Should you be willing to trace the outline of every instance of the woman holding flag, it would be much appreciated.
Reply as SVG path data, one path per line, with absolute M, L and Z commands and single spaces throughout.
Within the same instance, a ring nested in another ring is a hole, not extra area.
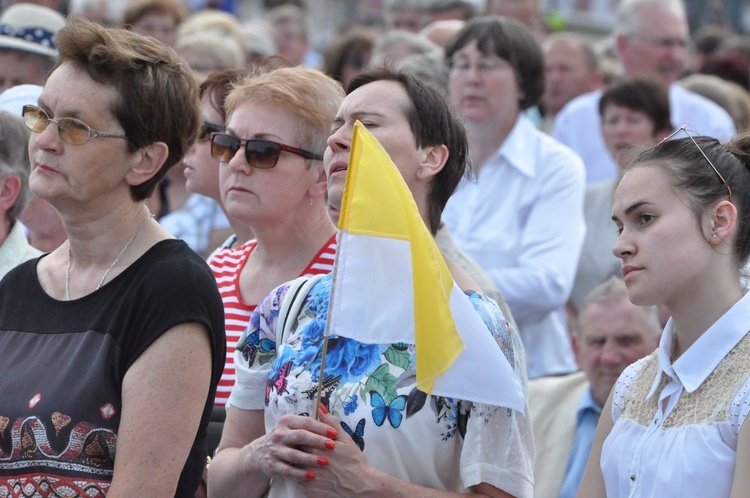
M 380 70 L 355 77 L 335 119 L 325 156 L 331 216 L 342 216 L 339 250 L 334 277 L 322 277 L 303 298 L 301 310 L 289 318 L 295 324 L 288 332 L 282 327 L 288 283 L 275 290 L 259 305 L 234 357 L 239 370 L 219 450 L 209 469 L 210 496 L 362 496 L 414 496 L 429 491 L 432 497 L 471 493 L 487 496 L 532 496 L 533 443 L 525 403 L 525 368 L 520 338 L 494 304 L 475 292 L 459 291 L 477 286 L 451 263 L 442 260 L 431 237 L 438 229 L 442 208 L 465 172 L 467 144 L 462 125 L 440 93 L 408 75 Z M 421 258 L 415 258 L 412 274 L 379 279 L 384 265 L 401 263 L 374 238 L 365 243 L 368 278 L 358 278 L 350 266 L 362 257 L 352 234 L 363 216 L 381 227 L 406 226 L 416 217 L 422 230 L 411 230 L 407 241 L 385 242 L 427 248 L 424 260 L 433 257 L 447 279 L 452 319 L 442 320 L 439 300 L 419 304 L 418 296 L 436 289 L 422 288 Z M 415 344 L 432 355 L 446 354 L 453 363 L 422 382 L 420 377 L 431 359 L 419 356 Z M 486 352 L 494 361 L 461 366 L 461 358 Z M 441 317 L 426 339 L 420 337 L 420 321 Z M 411 325 L 400 321 L 400 301 L 410 303 Z M 397 166 L 378 162 L 379 146 L 375 135 Z M 457 342 L 439 328 L 444 321 L 462 334 Z M 360 175 L 343 189 L 347 168 Z M 379 190 L 373 184 L 392 179 L 391 167 L 398 180 Z M 375 338 L 356 335 L 376 323 Z M 505 405 L 475 402 L 479 399 L 507 399 Z M 501 396 L 486 395 L 483 384 L 490 384 Z M 474 320 L 468 335 L 461 329 L 465 319 Z M 321 396 L 319 419 L 315 419 L 318 389 Z M 384 279 L 386 287 L 371 288 Z M 366 191 L 350 190 L 355 183 Z M 372 134 L 362 131 L 358 119 Z M 402 290 L 414 288 L 413 297 Z M 458 379 L 451 391 L 450 378 Z M 325 350 L 325 368 L 320 367 Z M 418 314 L 426 308 L 429 316 Z

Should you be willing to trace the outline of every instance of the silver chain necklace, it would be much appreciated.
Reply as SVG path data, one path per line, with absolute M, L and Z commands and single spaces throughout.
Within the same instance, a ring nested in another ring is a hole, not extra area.
M 119 261 L 122 256 L 135 239 L 140 231 L 149 219 L 153 218 L 154 214 L 149 214 L 140 224 L 136 229 L 131 237 L 112 263 L 104 273 L 99 282 L 95 290 L 99 290 L 101 288 L 110 272 Z M 69 244 L 69 258 L 66 270 L 66 277 L 65 286 L 66 300 L 70 302 L 70 291 L 69 287 L 70 279 L 71 257 L 71 250 Z

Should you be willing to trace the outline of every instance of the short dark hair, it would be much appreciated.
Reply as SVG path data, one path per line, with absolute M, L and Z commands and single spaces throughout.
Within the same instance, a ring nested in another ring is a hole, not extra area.
M 614 82 L 604 90 L 599 101 L 599 112 L 602 117 L 607 106 L 614 105 L 644 113 L 654 124 L 653 134 L 660 132 L 669 132 L 673 127 L 670 120 L 670 107 L 668 90 L 666 86 L 659 81 L 651 78 L 637 77 L 625 77 Z
M 517 76 L 518 85 L 523 95 L 519 103 L 520 110 L 524 110 L 538 103 L 544 92 L 544 60 L 541 48 L 530 29 L 522 23 L 513 19 L 497 16 L 483 16 L 471 20 L 457 33 L 450 39 L 445 48 L 445 59 L 451 67 L 454 53 L 473 42 L 476 42 L 478 50 L 486 55 L 494 54 L 506 61 L 514 68 Z
M 739 269 L 746 264 L 750 255 L 750 132 L 744 132 L 723 145 L 715 138 L 704 136 L 692 136 L 698 146 L 688 137 L 666 141 L 641 153 L 627 169 L 646 163 L 664 168 L 668 173 L 676 190 L 686 194 L 687 201 L 700 227 L 704 212 L 716 203 L 728 198 L 728 185 L 731 190 L 731 200 L 738 212 L 737 223 L 737 234 L 733 249 L 735 263 Z M 700 151 L 704 152 L 726 181 L 725 185 Z
M 377 36 L 374 32 L 359 29 L 339 36 L 329 45 L 324 54 L 322 70 L 337 81 L 343 84 L 343 70 L 346 65 L 365 67 L 369 61 Z
M 363 86 L 376 81 L 392 81 L 402 85 L 408 97 L 410 107 L 404 110 L 418 148 L 443 145 L 447 147 L 449 154 L 447 161 L 442 169 L 433 179 L 429 187 L 427 199 L 429 211 L 429 227 L 433 235 L 438 231 L 443 210 L 448 200 L 459 184 L 467 168 L 468 142 L 465 129 L 460 119 L 442 92 L 432 85 L 423 83 L 411 74 L 384 68 L 379 68 L 362 73 L 353 78 L 347 90 L 347 95 Z
M 465 0 L 432 0 L 427 9 L 429 14 L 438 14 L 456 10 L 460 10 L 460 19 L 466 21 L 478 15 L 479 14 L 479 10 L 472 1 Z
M 168 147 L 168 156 L 158 173 L 149 180 L 139 185 L 131 187 L 131 195 L 136 202 L 149 197 L 168 170 L 182 159 L 197 136 L 200 123 L 200 113 L 197 84 L 187 64 L 169 48 L 156 40 L 122 28 L 103 27 L 80 16 L 72 16 L 57 37 L 60 59 L 53 70 L 68 62 L 98 83 L 115 88 L 120 96 L 111 112 L 124 129 L 131 153 L 156 142 L 164 142 Z

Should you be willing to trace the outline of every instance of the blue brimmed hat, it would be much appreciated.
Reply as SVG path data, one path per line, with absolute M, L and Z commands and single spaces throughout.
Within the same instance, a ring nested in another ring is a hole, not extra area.
M 18 3 L 8 7 L 0 17 L 0 49 L 6 49 L 17 50 L 57 58 L 58 54 L 56 47 L 56 36 L 58 32 L 65 24 L 65 18 L 58 12 L 49 8 L 34 4 Z

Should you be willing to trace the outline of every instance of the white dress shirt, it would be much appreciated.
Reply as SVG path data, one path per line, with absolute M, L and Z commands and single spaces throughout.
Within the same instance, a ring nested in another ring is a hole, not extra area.
M 602 91 L 598 90 L 578 97 L 569 102 L 557 115 L 553 131 L 553 136 L 579 154 L 586 168 L 586 181 L 590 184 L 615 179 L 618 171 L 616 164 L 606 147 L 601 130 L 601 118 L 598 107 Z M 669 86 L 669 95 L 672 124 L 676 127 L 686 124 L 691 134 L 706 135 L 725 141 L 731 138 L 736 132 L 733 120 L 725 110 L 710 100 L 684 88 L 676 83 Z
M 16 266 L 26 261 L 42 254 L 42 252 L 33 247 L 29 244 L 25 234 L 23 225 L 19 221 L 14 222 L 10 231 L 2 243 L 0 243 L 0 280 L 12 269 Z
M 738 435 L 750 408 L 750 294 L 746 294 L 705 332 L 673 364 L 670 360 L 673 344 L 672 321 L 667 323 L 657 351 L 627 368 L 615 384 L 612 406 L 613 427 L 602 448 L 601 467 L 608 497 L 729 497 L 734 474 Z
M 443 214 L 443 219 L 453 233 L 458 245 L 483 267 L 503 294 L 516 320 L 526 349 L 528 378 L 577 371 L 570 343 L 563 306 L 570 294 L 585 231 L 583 204 L 585 186 L 583 164 L 578 156 L 555 140 L 536 129 L 527 116 L 520 114 L 510 134 L 495 154 L 479 169 L 477 182 L 464 182 L 450 199 Z

